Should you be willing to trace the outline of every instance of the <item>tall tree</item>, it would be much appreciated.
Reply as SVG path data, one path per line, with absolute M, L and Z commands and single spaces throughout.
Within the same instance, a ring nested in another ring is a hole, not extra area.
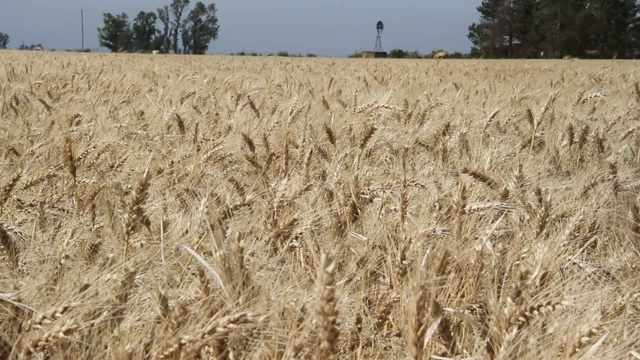
M 156 36 L 160 31 L 156 28 L 157 16 L 154 12 L 148 12 L 140 11 L 134 20 L 132 30 L 134 48 L 136 51 L 149 52 L 154 50 L 154 40 L 156 40 Z
M 609 0 L 604 1 L 607 21 L 606 41 L 608 50 L 612 51 L 615 55 L 621 58 L 625 58 L 634 53 L 633 44 L 633 34 L 634 30 L 637 26 L 640 7 L 636 0 Z
M 500 30 L 501 38 L 501 47 L 504 52 L 504 46 L 506 45 L 507 56 L 511 58 L 514 54 L 514 44 L 516 41 L 516 34 L 518 25 L 517 10 L 517 0 L 504 0 L 501 7 L 499 9 L 499 16 L 500 20 L 498 26 Z
M 217 10 L 215 4 L 206 5 L 201 2 L 197 2 L 194 8 L 190 12 L 186 19 L 183 30 L 183 45 L 185 53 L 198 54 L 205 54 L 211 41 L 217 39 L 219 29 L 218 20 L 216 14 Z
M 181 38 L 183 47 L 182 52 L 184 54 L 191 54 L 192 52 L 191 53 L 192 44 L 191 33 L 187 25 L 183 23 L 183 27 L 181 31 Z
M 472 53 L 481 53 L 489 47 L 489 43 L 490 33 L 486 25 L 487 24 L 479 23 L 480 24 L 473 22 L 468 28 L 469 34 L 468 32 L 467 38 L 473 43 Z
M 516 0 L 514 3 L 514 10 L 515 20 L 514 33 L 515 37 L 520 43 L 525 55 L 537 57 L 540 52 L 540 44 L 543 38 L 541 31 L 543 17 L 541 11 L 541 2 L 538 0 Z
M 170 15 L 169 8 L 166 4 L 163 8 L 157 8 L 158 15 L 158 19 L 162 25 L 162 32 L 160 36 L 161 40 L 160 50 L 164 53 L 168 53 L 170 49 L 171 45 L 171 40 L 169 35 L 170 29 Z
M 591 24 L 593 18 L 589 9 L 589 4 L 590 0 L 570 0 L 562 11 L 564 12 L 563 19 L 563 33 L 561 47 L 560 51 L 565 55 L 578 56 L 585 56 L 587 50 L 593 49 L 592 32 Z
M 127 14 L 123 13 L 115 16 L 110 13 L 104 13 L 103 16 L 104 26 L 97 28 L 100 46 L 108 48 L 113 52 L 124 51 L 131 51 L 132 39 L 130 25 Z
M 173 20 L 171 21 L 172 27 L 171 31 L 172 43 L 172 48 L 174 53 L 178 53 L 178 40 L 179 34 L 182 29 L 182 22 L 183 14 L 190 4 L 190 0 L 172 0 L 172 2 L 170 5 L 171 12 L 173 16 Z
M 522 48 L 522 55 L 537 56 L 542 50 L 548 56 L 603 56 L 634 57 L 640 52 L 640 1 L 636 0 L 483 0 L 477 8 L 480 18 L 479 22 L 470 25 L 468 36 L 474 45 L 474 49 L 487 53 L 501 56 L 512 55 L 518 47 Z
M 479 24 L 475 24 L 474 28 L 469 30 L 475 30 L 475 34 L 480 37 L 483 41 L 477 40 L 483 44 L 482 51 L 492 54 L 496 54 L 502 48 L 505 26 L 504 27 L 503 9 L 506 0 L 483 0 L 480 5 L 476 8 L 480 14 L 480 20 Z
M 631 53 L 626 55 L 629 58 L 635 58 L 640 56 L 640 0 L 637 3 L 638 8 L 636 11 L 636 15 L 631 24 L 629 28 L 629 44 Z
M 0 32 L 0 49 L 6 49 L 9 42 L 9 35 L 4 33 Z
M 566 51 L 565 45 L 571 45 L 572 38 L 571 33 L 571 25 L 569 21 L 571 14 L 571 5 L 569 1 L 565 0 L 541 0 L 542 8 L 542 14 L 543 22 L 541 27 L 541 31 L 543 35 L 543 39 L 540 44 L 542 49 L 549 57 L 561 57 L 565 55 L 573 55 Z

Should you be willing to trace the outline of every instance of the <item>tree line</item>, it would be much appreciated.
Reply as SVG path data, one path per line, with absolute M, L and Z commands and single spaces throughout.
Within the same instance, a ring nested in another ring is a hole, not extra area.
M 157 49 L 163 53 L 205 54 L 211 41 L 217 39 L 219 28 L 215 4 L 206 5 L 201 2 L 196 2 L 193 8 L 189 8 L 190 0 L 173 0 L 170 4 L 153 11 L 140 11 L 131 23 L 128 14 L 124 13 L 117 15 L 109 13 L 103 13 L 104 26 L 97 28 L 100 46 L 107 48 L 113 52 L 151 52 Z
M 6 49 L 10 39 L 9 35 L 4 33 L 0 32 L 0 49 Z
M 640 1 L 630 0 L 484 0 L 477 8 L 480 15 L 479 21 L 470 25 L 468 37 L 473 44 L 472 53 L 486 55 L 490 57 L 563 57 L 567 56 L 605 58 L 634 58 L 640 54 Z

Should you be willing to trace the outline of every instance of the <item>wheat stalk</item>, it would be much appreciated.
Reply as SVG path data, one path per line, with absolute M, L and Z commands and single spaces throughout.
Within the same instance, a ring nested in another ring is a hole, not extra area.
M 482 183 L 494 190 L 498 190 L 502 187 L 496 181 L 487 175 L 479 171 L 466 168 L 461 169 L 461 173 L 465 174 Z
M 8 183 L 3 186 L 0 190 L 0 208 L 3 207 L 6 202 L 9 198 L 13 190 L 22 177 L 22 169 L 21 169 L 15 173 L 11 178 Z
M 76 159 L 73 150 L 73 141 L 70 134 L 65 134 L 65 142 L 64 163 L 66 166 L 73 179 L 74 183 L 76 182 L 77 176 Z
M 336 138 L 335 134 L 329 125 L 330 124 L 325 123 L 324 126 L 324 130 L 327 138 L 331 145 L 335 147 L 336 145 Z
M 64 339 L 68 338 L 77 331 L 80 327 L 74 319 L 69 319 L 63 324 L 54 326 L 48 331 L 39 336 L 33 338 L 27 342 L 22 351 L 22 356 L 31 356 L 35 354 L 40 353 L 52 347 Z
M 334 271 L 336 266 L 332 256 L 326 253 L 321 256 L 318 272 L 317 282 L 318 302 L 316 314 L 316 320 L 321 341 L 318 356 L 325 358 L 334 358 L 337 354 L 337 345 L 340 333 L 338 326 L 338 320 L 337 301 L 335 291 L 335 284 Z
M 195 335 L 185 335 L 168 342 L 173 344 L 161 350 L 156 352 L 154 358 L 159 360 L 179 358 L 183 351 L 187 349 L 192 355 L 188 358 L 192 358 L 207 344 L 202 340 L 219 340 L 227 336 L 232 331 L 241 325 L 251 323 L 255 321 L 251 313 L 239 313 L 239 314 L 228 316 L 213 322 L 201 330 L 196 332 Z
M 411 295 L 407 317 L 409 324 L 408 345 L 409 353 L 412 359 L 419 360 L 423 359 L 424 353 L 425 339 L 427 332 L 426 316 L 428 313 L 426 310 L 427 295 L 425 286 L 416 282 L 413 287 L 414 288 Z
M 143 206 L 148 196 L 148 192 L 150 184 L 151 175 L 148 168 L 147 168 L 144 173 L 130 199 L 126 204 L 123 220 L 125 236 L 125 248 L 124 255 L 126 260 L 127 250 L 129 246 L 131 236 L 135 231 L 138 225 L 141 224 L 150 229 L 150 222 L 144 211 Z

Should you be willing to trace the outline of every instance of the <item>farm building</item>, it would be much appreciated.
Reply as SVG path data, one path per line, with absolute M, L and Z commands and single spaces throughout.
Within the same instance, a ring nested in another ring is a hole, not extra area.
M 362 57 L 365 58 L 386 58 L 387 56 L 387 52 L 383 52 L 367 51 L 363 51 L 362 53 Z

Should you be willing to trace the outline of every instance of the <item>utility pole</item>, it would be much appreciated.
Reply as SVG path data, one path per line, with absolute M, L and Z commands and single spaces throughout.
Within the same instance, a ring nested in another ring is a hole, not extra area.
M 84 27 L 83 14 L 83 10 L 80 10 L 81 16 L 81 40 L 82 38 L 81 47 L 81 51 L 84 52 Z

